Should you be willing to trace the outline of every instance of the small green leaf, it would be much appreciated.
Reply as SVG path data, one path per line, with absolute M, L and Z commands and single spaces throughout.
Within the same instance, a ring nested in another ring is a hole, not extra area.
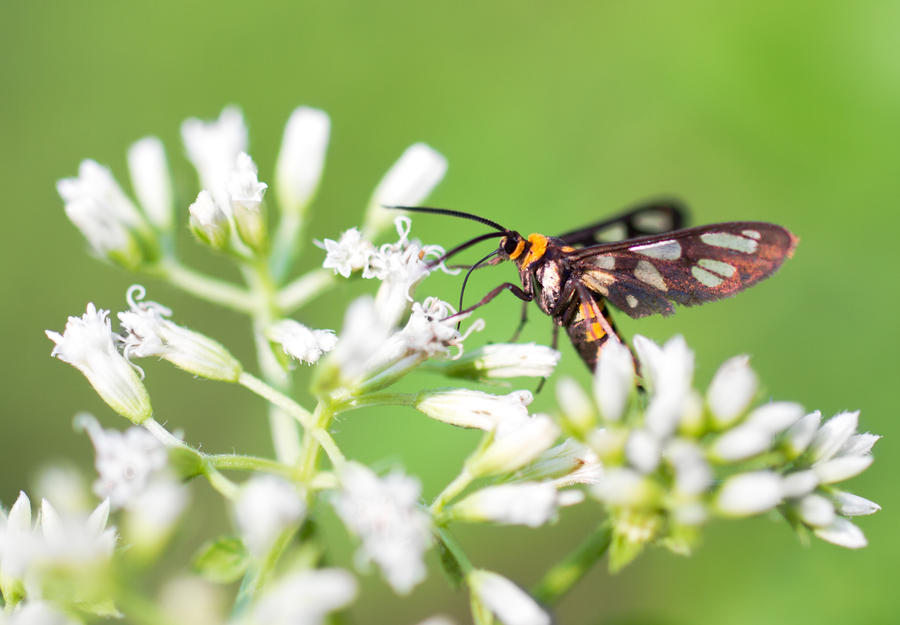
M 202 474 L 205 472 L 205 461 L 202 455 L 196 451 L 186 447 L 174 447 L 169 450 L 169 462 L 178 477 L 185 481 Z
M 249 564 L 249 556 L 241 540 L 234 536 L 221 536 L 201 546 L 193 560 L 193 567 L 196 572 L 208 580 L 217 583 L 231 583 L 240 578 L 245 572 Z
M 464 585 L 464 575 L 462 567 L 450 549 L 448 549 L 444 542 L 439 540 L 437 543 L 437 547 L 443 572 L 445 573 L 449 583 L 454 590 L 459 590 Z

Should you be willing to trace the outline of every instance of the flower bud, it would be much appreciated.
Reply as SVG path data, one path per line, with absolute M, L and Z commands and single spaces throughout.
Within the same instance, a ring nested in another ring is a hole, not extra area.
M 267 241 L 266 224 L 262 209 L 263 194 L 267 188 L 267 184 L 258 182 L 256 166 L 248 154 L 241 152 L 238 156 L 235 168 L 227 182 L 227 189 L 230 201 L 231 210 L 238 234 L 243 241 L 254 250 L 259 251 L 263 249 Z
M 442 391 L 427 391 L 420 394 L 415 406 L 419 410 L 431 418 L 460 427 L 480 429 L 490 431 L 501 421 L 508 418 L 528 419 L 528 407 L 532 400 L 532 394 L 527 391 L 516 391 L 506 395 L 497 395 L 466 389 L 451 389 Z
M 173 203 L 171 178 L 162 142 L 156 137 L 146 137 L 132 144 L 128 151 L 128 163 L 134 192 L 150 221 L 161 231 L 171 231 L 173 223 Z
M 560 353 L 551 348 L 533 343 L 509 344 L 490 344 L 467 352 L 458 359 L 440 364 L 440 370 L 448 376 L 475 380 L 523 377 L 547 377 L 552 373 L 560 358 Z
M 220 250 L 226 248 L 229 241 L 231 228 L 227 215 L 218 205 L 210 191 L 203 190 L 198 194 L 197 199 L 189 206 L 191 232 L 200 240 L 214 249 Z
M 317 109 L 306 107 L 298 107 L 291 115 L 286 126 L 276 166 L 275 181 L 275 189 L 279 205 L 283 213 L 302 214 L 315 194 L 322 174 L 329 137 L 330 119 L 326 113 Z

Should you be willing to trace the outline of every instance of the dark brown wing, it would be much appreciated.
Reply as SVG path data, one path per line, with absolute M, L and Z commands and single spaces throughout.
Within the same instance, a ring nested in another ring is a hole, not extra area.
M 682 228 L 686 220 L 686 208 L 680 203 L 673 200 L 659 200 L 636 207 L 618 215 L 561 235 L 557 238 L 561 239 L 565 245 L 576 246 L 591 246 L 596 244 L 657 234 Z
M 658 313 L 668 315 L 674 312 L 673 303 L 691 306 L 728 297 L 770 276 L 794 250 L 797 238 L 785 228 L 765 222 L 731 222 L 687 229 L 615 243 L 598 245 L 574 251 L 567 256 L 575 274 L 583 285 L 606 298 L 629 316 L 636 318 Z

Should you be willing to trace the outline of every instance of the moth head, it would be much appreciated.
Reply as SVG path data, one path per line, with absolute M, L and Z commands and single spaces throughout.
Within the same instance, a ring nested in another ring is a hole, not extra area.
M 514 231 L 507 231 L 501 239 L 499 246 L 499 255 L 505 259 L 515 260 L 521 256 L 526 249 L 528 242 L 518 233 Z

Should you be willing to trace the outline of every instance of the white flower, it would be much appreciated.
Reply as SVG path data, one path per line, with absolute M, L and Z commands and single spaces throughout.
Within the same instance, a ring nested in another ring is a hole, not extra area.
M 661 348 L 650 340 L 640 335 L 635 335 L 634 346 L 639 355 L 645 378 L 649 384 L 651 392 L 650 401 L 645 418 L 645 427 L 660 437 L 667 437 L 674 431 L 683 417 L 690 407 L 692 391 L 691 384 L 694 366 L 694 358 L 681 335 L 672 338 Z
M 346 311 L 342 330 L 336 346 L 326 362 L 337 367 L 345 380 L 354 380 L 365 375 L 368 370 L 367 364 L 379 350 L 383 348 L 392 328 L 380 315 L 374 304 L 374 299 L 369 296 L 363 296 L 353 301 Z
M 867 499 L 848 492 L 838 491 L 833 493 L 838 513 L 844 516 L 856 516 L 869 515 L 881 510 L 881 506 L 874 502 Z
M 617 341 L 610 341 L 602 350 L 597 363 L 593 385 L 594 395 L 602 417 L 607 421 L 616 422 L 622 419 L 628 398 L 634 387 L 634 364 L 630 350 L 623 344 Z
M 557 365 L 561 356 L 559 352 L 549 347 L 532 343 L 504 344 L 506 343 L 488 345 L 469 351 L 458 359 L 443 366 L 442 370 L 448 375 L 470 379 L 488 379 L 526 377 L 548 377 Z
M 288 213 L 294 213 L 302 211 L 310 201 L 315 193 L 321 177 L 329 138 L 330 122 L 328 115 L 320 110 L 307 107 L 299 107 L 292 112 L 286 126 L 276 165 L 276 192 L 282 211 Z
M 653 433 L 643 429 L 636 429 L 631 431 L 626 441 L 625 448 L 625 453 L 630 465 L 643 473 L 650 473 L 656 469 L 661 459 L 662 449 L 661 442 Z
M 468 583 L 474 595 L 505 625 L 550 625 L 552 618 L 528 594 L 508 579 L 496 573 L 479 569 L 470 572 L 467 576 Z
M 423 143 L 416 143 L 409 147 L 385 175 L 375 189 L 368 211 L 365 232 L 374 235 L 390 222 L 391 216 L 382 206 L 404 205 L 409 206 L 418 204 L 425 199 L 442 179 L 447 169 L 447 161 L 441 154 Z
M 133 426 L 124 432 L 103 429 L 94 417 L 83 413 L 76 418 L 76 426 L 84 429 L 88 434 L 95 449 L 95 466 L 99 475 L 98 479 L 94 484 L 94 492 L 100 497 L 109 500 L 113 510 L 128 505 L 145 490 L 151 477 L 167 465 L 167 452 L 164 446 L 145 429 Z
M 783 495 L 781 478 L 776 473 L 769 471 L 757 471 L 748 473 L 737 474 L 726 479 L 717 494 L 715 503 L 719 511 L 724 515 L 738 517 L 755 515 L 773 508 L 780 503 Z
M 745 355 L 740 355 L 727 360 L 717 371 L 708 389 L 706 398 L 716 423 L 721 427 L 728 426 L 739 418 L 744 412 L 755 394 L 757 387 L 757 377 L 749 365 L 749 357 Z
M 134 369 L 116 349 L 107 310 L 98 310 L 90 302 L 83 317 L 69 317 L 63 334 L 47 330 L 46 335 L 57 344 L 50 354 L 74 366 L 82 372 L 104 401 L 117 412 L 139 424 L 152 414 L 149 396 Z
M 224 109 L 216 121 L 207 122 L 194 118 L 187 119 L 181 126 L 182 137 L 189 158 L 199 173 L 201 187 L 210 190 L 219 202 L 223 199 L 225 181 L 233 169 L 238 155 L 247 149 L 247 129 L 240 109 L 231 106 Z
M 493 439 L 487 447 L 475 453 L 466 463 L 467 470 L 473 475 L 478 476 L 512 472 L 528 464 L 549 448 L 559 435 L 559 429 L 547 415 L 524 416 L 511 414 L 499 421 L 494 430 Z
M 517 473 L 517 479 L 535 481 L 550 479 L 557 488 L 563 488 L 577 484 L 594 484 L 601 479 L 603 472 L 603 467 L 596 454 L 587 446 L 571 438 L 568 438 L 561 443 L 543 452 L 533 461 Z
M 324 622 L 328 613 L 344 607 L 355 598 L 357 591 L 356 581 L 349 573 L 341 569 L 328 568 L 290 573 L 274 583 L 260 599 L 253 608 L 249 623 L 256 625 L 317 625 Z
M 356 228 L 350 228 L 343 233 L 338 241 L 327 239 L 321 242 L 316 239 L 315 244 L 326 251 L 326 257 L 323 263 L 323 268 L 334 270 L 335 274 L 339 274 L 348 278 L 352 272 L 366 268 L 372 255 L 376 252 L 374 245 L 363 237 Z
M 282 478 L 268 475 L 252 477 L 243 487 L 235 505 L 235 519 L 244 541 L 251 553 L 258 557 L 263 557 L 276 538 L 285 530 L 299 523 L 306 511 L 306 505 L 294 485 Z
M 513 524 L 537 527 L 549 521 L 555 516 L 558 504 L 558 495 L 556 486 L 551 482 L 517 482 L 486 487 L 473 493 L 451 507 L 448 514 L 454 519 L 473 521 L 487 521 L 504 524 Z
M 127 157 L 133 189 L 145 212 L 152 223 L 161 230 L 166 231 L 171 230 L 173 219 L 173 208 L 172 185 L 163 144 L 157 137 L 146 137 L 134 143 L 129 149 Z
M 834 522 L 836 515 L 834 504 L 829 499 L 822 495 L 816 494 L 811 494 L 800 499 L 796 506 L 800 519 L 806 524 L 812 527 L 820 528 L 829 526 Z
M 159 472 L 150 479 L 145 488 L 128 503 L 125 524 L 125 536 L 134 546 L 153 553 L 169 535 L 188 502 L 187 488 L 182 484 L 169 472 Z
M 814 533 L 820 538 L 835 545 L 851 549 L 858 549 L 864 547 L 868 544 L 863 532 L 854 524 L 846 518 L 836 517 L 830 526 L 813 529 Z
M 64 199 L 66 215 L 80 230 L 97 254 L 133 268 L 154 257 L 151 250 L 152 242 L 146 220 L 123 192 L 108 169 L 91 160 L 85 160 L 80 164 L 78 177 L 59 180 L 57 184 L 58 194 Z
M 155 302 L 142 300 L 146 290 L 140 285 L 132 285 L 125 296 L 131 310 L 117 314 L 125 333 L 123 340 L 125 357 L 160 357 L 193 374 L 210 379 L 235 382 L 243 371 L 240 363 L 219 343 L 203 335 L 173 323 L 165 317 L 171 316 L 171 310 Z
M 843 412 L 833 417 L 820 427 L 813 438 L 808 451 L 810 461 L 814 464 L 827 461 L 834 457 L 856 431 L 858 424 L 859 411 L 854 412 Z
M 62 517 L 47 500 L 42 500 L 39 524 L 42 541 L 38 551 L 41 566 L 64 566 L 76 569 L 90 564 L 110 560 L 116 543 L 116 527 L 106 527 L 110 510 L 110 502 L 104 499 L 87 518 L 72 516 Z
M 451 346 L 457 348 L 461 355 L 463 342 L 473 331 L 480 330 L 484 324 L 478 320 L 469 327 L 465 334 L 461 334 L 455 327 L 461 318 L 457 317 L 449 318 L 455 315 L 455 310 L 447 303 L 435 297 L 427 297 L 423 303 L 414 302 L 408 323 L 398 335 L 404 343 L 408 350 L 421 353 L 430 357 L 439 354 L 447 354 Z
M 323 354 L 331 351 L 337 345 L 337 337 L 333 330 L 313 330 L 292 319 L 284 319 L 275 323 L 268 329 L 267 334 L 269 339 L 280 344 L 285 354 L 295 359 L 308 364 L 315 364 Z
M 235 167 L 227 179 L 226 186 L 230 203 L 231 212 L 234 218 L 237 231 L 243 241 L 252 248 L 259 249 L 264 245 L 266 238 L 266 228 L 265 219 L 262 213 L 263 194 L 267 188 L 267 184 L 259 182 L 257 175 L 257 167 L 248 154 L 241 152 L 237 157 Z
M 19 496 L 7 515 L 0 508 L 0 590 L 5 597 L 14 596 L 14 587 L 20 585 L 28 567 L 35 556 L 39 543 L 39 536 L 32 527 L 31 503 L 27 495 L 20 491 Z
M 421 489 L 418 480 L 396 471 L 380 478 L 365 466 L 350 461 L 340 472 L 341 491 L 334 501 L 334 507 L 347 528 L 362 540 L 359 556 L 363 562 L 375 561 L 396 593 L 405 594 L 425 578 L 424 552 L 431 543 L 431 526 L 429 516 L 418 506 Z
M 556 386 L 556 398 L 566 424 L 580 433 L 587 433 L 596 423 L 596 411 L 593 404 L 588 396 L 576 382 L 570 377 L 566 376 L 559 379 Z
M 604 470 L 602 476 L 592 487 L 591 492 L 599 499 L 610 506 L 635 507 L 647 506 L 655 502 L 659 497 L 659 490 L 652 480 L 639 472 L 629 468 L 616 467 Z
M 189 220 L 192 231 L 199 239 L 216 249 L 223 249 L 228 242 L 230 233 L 230 225 L 227 213 L 219 206 L 214 197 L 209 191 L 203 190 L 198 195 L 196 199 L 189 207 Z
M 451 389 L 439 391 L 430 391 L 421 393 L 415 407 L 431 418 L 460 427 L 481 429 L 488 431 L 493 429 L 497 423 L 511 415 L 522 418 L 528 418 L 528 406 L 533 398 L 529 391 L 515 391 L 506 395 L 495 395 L 468 389 Z

